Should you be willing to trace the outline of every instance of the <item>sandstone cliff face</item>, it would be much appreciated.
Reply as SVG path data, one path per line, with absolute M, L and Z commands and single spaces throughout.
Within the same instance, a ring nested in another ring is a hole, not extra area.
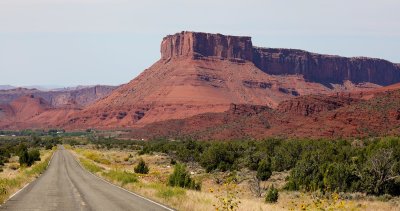
M 170 59 L 170 58 L 186 56 L 193 58 L 208 57 L 213 57 L 231 59 L 247 60 L 252 61 L 253 49 L 251 38 L 249 37 L 227 36 L 219 34 L 198 33 L 192 32 L 182 32 L 177 34 L 168 36 L 163 39 L 161 46 L 161 51 L 162 59 Z
M 382 59 L 377 59 L 360 57 L 350 58 L 336 56 L 317 54 L 301 50 L 289 49 L 278 49 L 253 47 L 252 42 L 250 37 L 227 36 L 219 34 L 213 34 L 190 32 L 183 32 L 165 37 L 161 45 L 162 60 L 166 60 L 179 57 L 188 57 L 194 59 L 209 57 L 239 61 L 245 60 L 252 62 L 261 70 L 269 74 L 279 75 L 296 74 L 303 75 L 306 80 L 329 85 L 330 83 L 341 84 L 346 80 L 356 83 L 363 83 L 368 82 L 384 86 L 400 82 L 400 66 Z
M 361 57 L 351 58 L 336 56 L 316 54 L 300 50 L 284 49 L 254 48 L 254 59 L 253 61 L 257 67 L 269 74 L 299 74 L 304 75 L 305 79 L 316 82 L 323 83 L 342 83 L 345 79 L 355 83 L 370 82 L 375 84 L 384 85 L 388 85 L 396 83 L 400 81 L 400 67 L 385 60 Z

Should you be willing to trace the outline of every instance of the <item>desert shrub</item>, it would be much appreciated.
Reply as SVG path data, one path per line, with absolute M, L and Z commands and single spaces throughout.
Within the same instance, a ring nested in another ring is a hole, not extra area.
M 393 149 L 380 149 L 373 153 L 367 161 L 359 174 L 361 179 L 362 186 L 365 192 L 372 194 L 380 195 L 383 194 L 394 193 L 396 189 L 395 188 L 400 186 L 395 179 L 399 177 L 400 173 L 399 165 L 400 161 L 396 161 L 393 154 Z
M 176 155 L 178 159 L 184 162 L 192 162 L 198 160 L 199 160 L 200 154 L 202 153 L 203 149 L 202 145 L 198 142 L 191 140 L 187 140 L 189 141 L 184 141 L 183 143 L 179 145 L 176 151 Z
M 234 151 L 232 150 L 232 146 L 227 144 L 221 143 L 215 143 L 205 150 L 201 157 L 201 158 L 200 162 L 203 167 L 205 167 L 207 172 L 217 169 L 221 171 L 225 171 L 230 170 L 234 168 L 235 161 L 237 158 Z
M 298 160 L 299 160 L 302 153 L 302 147 L 301 142 L 289 142 L 285 141 L 287 142 L 282 142 L 278 147 L 277 145 L 274 151 L 274 155 L 271 160 L 271 166 L 272 170 L 276 171 L 280 171 L 292 169 L 296 164 Z
M 34 163 L 34 161 L 38 161 L 42 160 L 40 158 L 40 154 L 39 150 L 35 149 L 30 151 L 29 150 L 28 156 L 29 154 L 29 159 L 31 159 Z
M 279 193 L 277 189 L 272 185 L 268 190 L 265 197 L 265 202 L 268 203 L 276 203 L 278 201 Z
M 291 172 L 288 184 L 288 188 L 291 190 L 300 190 L 313 191 L 323 189 L 323 175 L 320 169 L 321 165 L 321 161 L 318 159 L 318 155 L 314 154 L 314 151 L 306 155 L 300 160 L 298 162 Z
M 305 145 L 301 159 L 297 162 L 295 167 L 291 171 L 287 188 L 293 190 L 300 190 L 313 191 L 320 190 L 324 191 L 357 192 L 364 192 L 375 195 L 388 194 L 399 195 L 400 182 L 395 178 L 399 178 L 400 172 L 400 138 L 383 138 L 385 139 L 368 140 L 364 141 L 362 146 L 351 146 L 349 142 L 343 141 L 325 141 L 319 142 L 314 145 Z
M 142 159 L 140 159 L 139 163 L 137 165 L 134 169 L 134 172 L 137 173 L 144 174 L 148 174 L 149 170 L 149 169 L 144 160 Z
M 19 150 L 19 155 L 18 153 L 19 159 L 20 166 L 21 165 L 25 165 L 30 166 L 32 164 L 29 158 L 28 150 L 26 146 L 21 146 Z
M 324 186 L 327 190 L 334 191 L 342 192 L 347 191 L 350 187 L 353 181 L 357 179 L 355 175 L 354 175 L 352 171 L 352 167 L 348 164 L 344 163 L 338 163 L 334 162 L 327 165 L 324 170 L 323 180 Z
M 169 176 L 168 181 L 168 185 L 174 187 L 180 187 L 189 189 L 200 190 L 201 188 L 201 184 L 196 182 L 196 181 L 191 178 L 187 170 L 186 169 L 185 165 L 181 164 L 176 164 L 174 168 L 174 169 L 173 173 Z
M 53 145 L 51 144 L 47 144 L 45 147 L 46 150 L 51 150 L 53 147 Z
M 50 157 L 48 157 L 45 161 L 37 163 L 38 164 L 33 165 L 33 167 L 31 169 L 26 171 L 26 175 L 30 176 L 35 175 L 39 175 L 43 173 L 47 168 L 48 164 L 50 161 Z
M 400 195 L 400 137 L 385 137 L 383 138 L 373 138 L 357 140 L 300 140 L 268 139 L 257 141 L 242 140 L 226 142 L 206 142 L 187 140 L 182 141 L 178 140 L 170 141 L 163 139 L 148 141 L 119 142 L 118 140 L 106 139 L 92 140 L 96 145 L 117 147 L 122 146 L 131 146 L 141 150 L 140 154 L 159 152 L 168 154 L 173 159 L 182 163 L 191 162 L 198 162 L 207 172 L 214 171 L 232 171 L 243 168 L 247 168 L 258 172 L 259 177 L 268 178 L 269 171 L 283 171 L 290 170 L 290 174 L 286 188 L 290 190 L 318 191 L 363 192 L 378 195 L 385 194 Z M 266 161 L 270 161 L 268 165 L 264 165 Z M 261 176 L 263 171 L 265 175 Z
M 40 161 L 40 154 L 39 150 L 35 149 L 28 151 L 28 149 L 25 145 L 21 145 L 18 150 L 19 152 L 18 157 L 19 155 L 19 162 L 21 166 L 23 165 L 30 166 L 36 161 Z
M 271 166 L 269 159 L 267 159 L 260 162 L 257 171 L 257 178 L 262 181 L 264 181 L 268 180 L 271 176 L 272 175 Z

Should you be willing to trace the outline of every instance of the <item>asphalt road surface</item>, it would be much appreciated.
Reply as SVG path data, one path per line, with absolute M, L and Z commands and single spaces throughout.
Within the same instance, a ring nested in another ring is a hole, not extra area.
M 172 210 L 166 206 L 156 203 L 137 195 L 110 184 L 89 173 L 80 166 L 74 158 L 72 154 L 60 146 L 58 150 L 55 152 L 48 168 L 43 175 L 23 189 L 0 207 L 3 210 L 16 210 L 20 211 L 31 210 L 38 210 L 42 211 L 49 210 L 66 210 L 70 211 L 81 210 L 100 210 L 109 211 L 130 210 L 159 211 Z

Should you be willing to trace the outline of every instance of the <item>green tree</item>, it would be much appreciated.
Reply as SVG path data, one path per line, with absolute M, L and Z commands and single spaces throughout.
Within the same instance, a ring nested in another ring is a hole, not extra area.
M 198 190 L 202 189 L 201 188 L 201 185 L 191 178 L 187 170 L 186 171 L 186 166 L 182 164 L 176 164 L 174 168 L 174 172 L 169 176 L 168 181 L 168 185 L 170 186 L 174 186 L 191 189 Z
M 226 171 L 232 169 L 234 165 L 235 161 L 237 157 L 227 144 L 221 143 L 213 143 L 210 147 L 205 150 L 201 157 L 201 161 L 200 162 L 203 167 L 205 167 L 207 172 L 209 172 L 213 170 L 218 169 L 222 171 Z
M 331 191 L 335 191 L 342 192 L 349 190 L 350 187 L 354 179 L 356 179 L 355 175 L 352 174 L 352 169 L 350 165 L 349 164 L 341 163 L 335 163 L 337 162 L 328 164 L 324 172 L 324 176 L 323 180 L 325 188 L 326 188 Z
M 27 151 L 29 150 L 25 147 L 24 149 L 23 146 L 20 150 L 19 155 L 19 161 L 20 165 L 23 165 L 30 166 L 36 161 L 40 161 L 40 154 L 39 150 L 35 149 L 36 150 Z
M 277 189 L 276 189 L 273 184 L 268 190 L 265 197 L 265 202 L 268 203 L 275 203 L 277 202 L 279 197 L 279 193 Z
M 271 164 L 269 159 L 264 159 L 266 160 L 263 160 L 259 163 L 257 171 L 257 178 L 261 180 L 261 181 L 265 181 L 269 179 L 271 177 L 272 173 L 271 168 Z
M 40 155 L 40 153 L 38 149 L 35 149 L 31 150 L 28 152 L 29 158 L 33 164 L 34 161 L 39 161 L 41 160 Z
M 25 146 L 25 148 L 21 147 L 19 152 L 19 162 L 21 166 L 24 165 L 31 166 L 32 163 L 31 162 L 29 156 L 28 150 Z
M 142 159 L 141 158 L 138 164 L 134 169 L 135 173 L 146 174 L 148 174 L 149 170 L 149 169 L 144 160 Z
M 393 184 L 396 182 L 395 179 L 400 178 L 399 173 L 399 161 L 396 161 L 393 155 L 393 149 L 379 149 L 370 157 L 365 165 L 364 169 L 359 173 L 364 189 L 368 193 L 374 194 L 378 194 L 390 193 L 390 189 L 395 186 L 399 186 L 397 184 Z

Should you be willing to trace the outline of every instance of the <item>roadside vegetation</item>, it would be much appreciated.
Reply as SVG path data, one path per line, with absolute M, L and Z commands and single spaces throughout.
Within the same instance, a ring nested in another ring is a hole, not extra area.
M 124 187 L 179 209 L 186 210 L 195 204 L 197 210 L 223 209 L 229 207 L 233 210 L 302 210 L 324 209 L 345 210 L 396 210 L 400 205 L 399 195 L 400 185 L 399 171 L 400 163 L 400 139 L 396 137 L 388 137 L 364 140 L 295 140 L 273 139 L 258 141 L 204 142 L 190 140 L 180 141 L 159 140 L 145 141 L 103 139 L 74 141 L 74 152 L 103 169 L 97 174 Z M 127 183 L 109 176 L 114 171 L 124 172 L 134 175 L 136 179 Z M 149 169 L 147 173 L 138 171 L 145 166 Z M 101 157 L 89 156 L 93 154 L 101 155 Z
M 42 140 L 40 137 L 35 136 L 31 137 L 18 138 L 12 137 L 4 137 L 0 138 L 0 157 L 1 161 L 0 166 L 0 204 L 7 200 L 9 196 L 16 192 L 26 184 L 32 181 L 46 170 L 52 154 L 58 141 L 54 140 Z
M 32 178 L 44 171 L 49 158 L 51 147 L 61 143 L 76 155 L 82 166 L 91 172 L 115 184 L 180 210 L 353 210 L 397 210 L 400 205 L 400 138 L 396 137 L 343 140 L 303 140 L 269 139 L 257 141 L 246 140 L 205 142 L 190 140 L 161 140 L 142 141 L 105 138 L 92 131 L 87 131 L 75 136 L 73 134 L 47 133 L 43 136 L 34 135 L 26 136 L 0 137 L 0 159 L 3 163 L 0 167 L 3 171 L 0 175 L 7 175 L 8 179 L 5 183 L 2 176 L 2 186 L 6 183 L 13 187 L 22 187 L 29 179 L 20 180 L 19 174 Z M 19 188 L 6 188 L 7 195 Z M 0 188 L 0 192 L 4 192 L 5 188 Z

